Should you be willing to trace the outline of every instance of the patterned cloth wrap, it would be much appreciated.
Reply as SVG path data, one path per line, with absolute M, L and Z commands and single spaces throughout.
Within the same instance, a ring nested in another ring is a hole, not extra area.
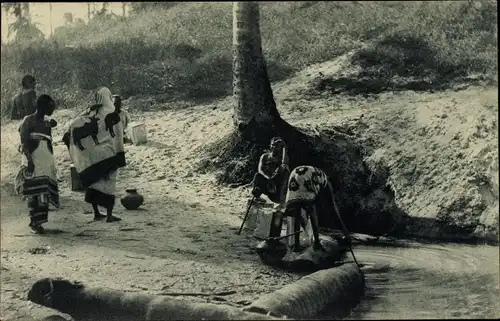
M 296 207 L 301 207 L 307 210 L 315 203 L 321 191 L 325 189 L 328 185 L 328 176 L 320 169 L 312 166 L 305 165 L 297 167 L 291 172 L 288 183 L 288 188 L 285 201 L 285 215 L 286 215 L 287 210 Z
M 109 89 L 101 86 L 95 93 L 95 103 L 87 110 L 70 122 L 66 135 L 68 139 L 70 156 L 83 186 L 86 190 L 85 201 L 92 204 L 96 204 L 108 208 L 113 208 L 115 201 L 117 170 L 126 165 L 123 140 L 123 128 L 122 117 L 116 112 L 112 95 Z

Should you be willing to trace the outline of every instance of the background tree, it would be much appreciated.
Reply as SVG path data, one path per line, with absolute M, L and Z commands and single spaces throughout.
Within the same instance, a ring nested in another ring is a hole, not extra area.
M 233 2 L 233 93 L 234 99 L 233 122 L 235 131 L 218 144 L 217 153 L 221 152 L 213 163 L 218 167 L 226 168 L 223 175 L 218 178 L 221 183 L 245 183 L 250 181 L 256 169 L 256 163 L 264 148 L 268 146 L 270 139 L 275 136 L 282 136 L 290 147 L 290 162 L 292 167 L 301 162 L 296 155 L 301 154 L 308 149 L 304 144 L 309 141 L 309 137 L 282 119 L 277 109 L 267 71 L 266 62 L 262 50 L 259 5 L 257 1 Z
M 52 4 L 53 3 L 49 2 L 49 13 L 50 29 L 50 34 L 51 38 L 53 36 L 53 32 L 52 17 L 52 10 L 53 12 Z
M 267 71 L 266 63 L 262 51 L 260 27 L 260 23 L 259 6 L 258 2 L 235 2 L 233 6 L 233 93 L 236 100 L 234 109 L 233 120 L 235 126 L 242 135 L 248 133 L 251 139 L 256 129 L 261 133 L 269 132 L 275 124 L 281 120 L 275 103 Z M 270 135 L 264 135 L 266 140 Z
M 107 2 L 102 2 L 101 7 L 101 9 L 96 12 L 97 15 L 102 17 L 108 14 L 109 10 L 109 3 Z
M 180 2 L 176 2 L 166 1 L 164 2 L 129 2 L 130 7 L 133 14 L 136 14 L 142 11 L 151 10 L 158 9 L 156 8 L 168 9 L 178 4 Z
M 7 14 L 11 14 L 15 17 L 15 21 L 8 26 L 8 33 L 7 37 L 10 37 L 14 32 L 16 41 L 27 41 L 43 39 L 44 35 L 38 27 L 39 23 L 33 23 L 31 19 L 29 3 L 22 3 L 16 2 L 14 3 L 2 3 L 2 7 L 3 7 Z

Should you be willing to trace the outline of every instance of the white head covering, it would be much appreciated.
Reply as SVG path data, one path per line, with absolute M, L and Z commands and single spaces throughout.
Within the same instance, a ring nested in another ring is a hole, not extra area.
M 99 108 L 89 108 L 84 112 L 71 121 L 68 127 L 68 132 L 73 136 L 73 129 L 79 127 L 83 126 L 90 121 L 95 121 L 90 118 L 96 118 L 97 122 L 98 130 L 97 134 L 98 144 L 93 144 L 91 137 L 85 137 L 86 142 L 84 142 L 85 146 L 85 150 L 81 151 L 74 143 L 70 143 L 69 152 L 75 168 L 80 172 L 93 165 L 103 160 L 123 152 L 123 126 L 121 121 L 114 125 L 115 137 L 111 136 L 106 123 L 106 116 L 115 112 L 115 108 L 111 92 L 108 88 L 103 86 L 97 89 L 94 94 L 94 105 L 100 105 Z
M 95 103 L 103 105 L 104 108 L 111 108 L 114 110 L 113 96 L 111 92 L 107 87 L 103 86 L 96 91 L 95 96 Z

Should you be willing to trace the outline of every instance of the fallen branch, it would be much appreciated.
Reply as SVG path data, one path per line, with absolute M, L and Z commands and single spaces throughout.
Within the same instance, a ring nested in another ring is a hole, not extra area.
M 192 292 L 164 292 L 158 293 L 158 295 L 175 296 L 192 296 L 199 297 L 220 296 L 224 296 L 231 295 L 237 293 L 236 291 L 232 290 L 230 291 L 216 292 L 212 293 Z
M 144 259 L 146 258 L 142 257 L 133 256 L 125 254 L 124 256 L 129 258 L 138 259 Z
M 180 278 L 176 280 L 168 285 L 164 286 L 163 286 L 161 290 L 166 290 L 166 289 L 171 287 L 181 280 Z
M 141 228 L 129 227 L 128 228 L 126 227 L 122 228 L 120 228 L 119 231 L 142 231 L 142 229 Z
M 303 277 L 297 281 L 286 286 L 272 293 L 266 294 L 260 297 L 249 306 L 242 310 L 257 313 L 266 313 L 270 312 L 276 316 L 286 316 L 296 319 L 308 319 L 316 316 L 327 308 L 335 311 L 351 308 L 358 303 L 364 292 L 364 278 L 363 274 L 355 264 L 345 264 L 339 267 L 321 270 Z

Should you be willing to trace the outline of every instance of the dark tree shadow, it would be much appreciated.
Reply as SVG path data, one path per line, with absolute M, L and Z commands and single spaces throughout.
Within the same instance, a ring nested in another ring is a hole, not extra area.
M 311 93 L 328 91 L 333 94 L 360 95 L 364 96 L 375 95 L 389 91 L 396 92 L 409 90 L 434 92 L 454 88 L 458 83 L 477 84 L 487 81 L 486 77 L 473 78 L 467 77 L 470 67 L 470 61 L 452 62 L 439 58 L 438 52 L 423 38 L 405 32 L 398 32 L 389 35 L 377 42 L 355 53 L 351 59 L 352 65 L 361 67 L 361 71 L 342 77 L 321 78 L 315 81 Z

